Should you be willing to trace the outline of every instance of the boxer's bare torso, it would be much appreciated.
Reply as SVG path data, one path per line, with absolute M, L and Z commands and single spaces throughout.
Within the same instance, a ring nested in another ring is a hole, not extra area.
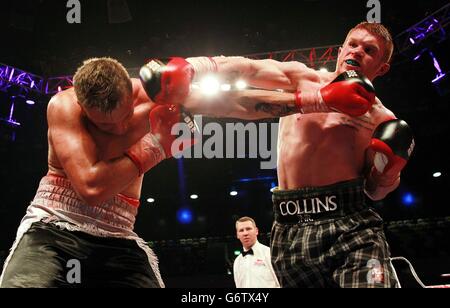
M 78 103 L 74 89 L 72 88 L 59 93 L 48 103 L 55 109 L 48 113 L 48 117 L 49 123 L 53 123 L 51 116 L 67 117 L 65 129 L 69 130 L 74 142 L 85 144 L 86 151 L 70 154 L 75 161 L 79 156 L 82 160 L 86 155 L 93 159 L 93 164 L 102 161 L 109 161 L 123 157 L 123 153 L 147 133 L 149 129 L 148 125 L 142 124 L 148 122 L 142 119 L 148 118 L 148 113 L 151 107 L 149 103 L 142 103 L 149 98 L 142 97 L 141 88 L 137 80 L 132 80 L 133 84 L 133 91 L 132 102 L 134 110 L 130 109 L 131 115 L 126 110 L 124 117 L 130 117 L 129 121 L 119 134 L 113 134 L 97 127 L 97 124 L 89 120 Z M 55 146 L 65 135 L 57 131 L 49 124 L 48 137 L 49 150 L 48 155 L 48 159 L 49 173 L 75 180 L 79 175 L 71 170 L 65 170 L 59 158 L 61 154 L 67 155 L 64 148 Z M 121 193 L 126 196 L 138 199 L 140 195 L 143 177 L 138 177 L 129 184 Z
M 356 178 L 363 175 L 365 163 L 365 152 L 370 142 L 374 129 L 382 122 L 395 116 L 378 101 L 368 113 L 360 117 L 353 117 L 340 113 L 326 113 L 296 114 L 281 118 L 278 143 L 278 171 L 279 185 L 281 189 L 295 189 L 303 187 L 322 186 Z M 297 84 L 298 90 L 317 91 L 330 82 L 336 77 L 335 73 L 325 73 L 309 70 L 307 79 L 303 73 L 302 81 Z M 296 75 L 291 75 L 294 81 Z

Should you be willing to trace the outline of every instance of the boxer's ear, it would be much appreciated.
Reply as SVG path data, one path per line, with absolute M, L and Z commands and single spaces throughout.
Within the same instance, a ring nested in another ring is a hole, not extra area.
M 386 63 L 383 63 L 377 73 L 377 76 L 382 76 L 386 74 L 390 69 L 390 64 Z
M 79 104 L 81 109 L 81 114 L 84 116 L 88 115 L 87 114 L 84 108 Z

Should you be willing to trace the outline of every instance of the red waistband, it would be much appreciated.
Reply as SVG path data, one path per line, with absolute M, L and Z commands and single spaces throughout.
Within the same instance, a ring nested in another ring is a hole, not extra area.
M 134 207 L 138 208 L 140 205 L 140 200 L 130 197 L 126 196 L 122 194 L 119 194 L 116 196 L 129 204 Z

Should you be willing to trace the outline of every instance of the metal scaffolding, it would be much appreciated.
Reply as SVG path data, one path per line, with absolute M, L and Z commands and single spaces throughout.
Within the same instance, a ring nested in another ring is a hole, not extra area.
M 4 64 L 0 64 L 0 91 L 7 91 L 11 87 L 15 86 L 21 88 L 26 92 L 33 91 L 40 93 L 42 93 L 43 83 L 44 85 L 44 79 L 41 77 L 24 71 Z
M 397 53 L 403 53 L 413 47 L 418 45 L 422 42 L 429 38 L 432 38 L 437 41 L 444 41 L 447 37 L 446 27 L 450 24 L 450 4 L 446 5 L 426 18 L 398 35 L 395 39 L 395 42 L 397 46 Z
M 245 56 L 253 59 L 272 59 L 277 60 L 282 62 L 293 61 L 298 61 L 303 63 L 307 65 L 312 68 L 316 69 L 330 65 L 334 65 L 336 61 L 338 56 L 338 52 L 340 45 L 331 45 L 333 46 L 318 47 L 299 49 L 280 51 L 264 53 L 252 54 Z
M 10 87 L 15 85 L 25 90 L 26 92 L 33 91 L 43 95 L 51 95 L 73 86 L 72 76 L 53 77 L 46 79 L 40 76 L 34 75 L 13 67 L 0 63 L 0 91 L 6 91 Z M 398 53 L 402 53 L 431 37 L 439 41 L 446 39 L 447 35 L 446 29 L 450 22 L 450 4 L 448 4 L 426 18 L 395 37 Z M 298 61 L 303 63 L 314 69 L 325 67 L 331 68 L 336 62 L 340 45 L 308 48 L 287 50 L 246 55 L 246 57 L 254 59 L 274 59 L 282 62 L 291 61 Z M 137 72 L 139 68 L 130 68 L 129 72 Z
M 48 78 L 45 83 L 45 87 L 43 90 L 43 94 L 47 95 L 51 95 L 56 94 L 56 93 L 67 89 L 73 86 L 73 80 L 72 76 L 62 76 L 60 77 L 56 77 Z
M 48 79 L 22 71 L 4 64 L 0 64 L 0 90 L 6 91 L 9 86 L 17 85 L 27 90 L 32 90 L 44 95 L 52 95 L 62 90 L 64 90 L 73 86 L 72 76 L 52 77 Z M 246 57 L 254 59 L 274 59 L 282 62 L 291 61 L 298 61 L 304 63 L 310 67 L 316 69 L 335 64 L 337 58 L 339 45 L 309 48 L 288 50 L 254 54 L 246 55 Z M 129 72 L 138 72 L 140 68 L 129 68 Z

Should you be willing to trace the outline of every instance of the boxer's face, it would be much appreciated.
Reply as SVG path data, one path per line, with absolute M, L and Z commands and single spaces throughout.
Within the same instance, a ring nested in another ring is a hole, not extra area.
M 121 135 L 125 134 L 128 130 L 129 124 L 134 112 L 133 104 L 131 99 L 126 99 L 121 102 L 112 112 L 103 112 L 96 108 L 83 108 L 84 112 L 90 121 L 100 130 L 107 133 L 114 135 Z
M 352 70 L 359 71 L 371 80 L 375 79 L 377 77 L 386 74 L 390 67 L 389 64 L 385 62 L 384 58 L 386 50 L 385 45 L 381 39 L 364 29 L 357 29 L 349 34 L 343 46 L 339 49 L 339 53 L 337 65 L 337 73 L 340 74 L 345 71 Z
M 238 222 L 236 227 L 237 237 L 241 242 L 244 248 L 246 249 L 250 249 L 255 243 L 257 239 L 258 231 L 258 229 L 253 224 L 251 221 L 246 221 L 242 222 Z

